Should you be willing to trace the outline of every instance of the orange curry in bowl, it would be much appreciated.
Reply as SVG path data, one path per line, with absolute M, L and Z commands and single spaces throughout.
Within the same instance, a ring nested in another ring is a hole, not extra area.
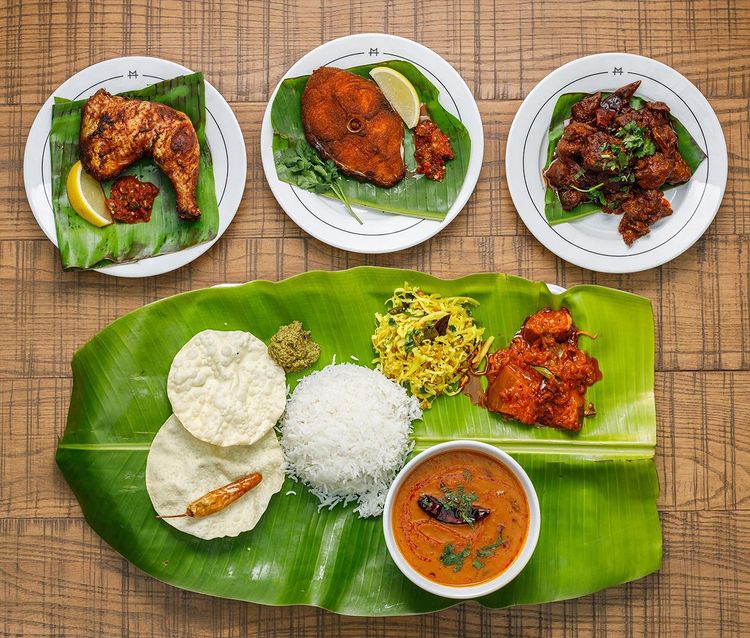
M 495 578 L 511 565 L 522 549 L 529 529 L 529 505 L 522 486 L 512 472 L 501 462 L 483 453 L 470 450 L 455 450 L 437 454 L 418 465 L 404 480 L 395 497 L 392 513 L 392 526 L 396 543 L 405 560 L 419 573 L 434 582 L 450 586 L 466 586 L 479 584 Z

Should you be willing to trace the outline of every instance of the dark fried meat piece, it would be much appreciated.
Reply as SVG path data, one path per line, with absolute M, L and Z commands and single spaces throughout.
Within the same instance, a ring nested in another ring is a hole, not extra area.
M 588 199 L 586 193 L 572 189 L 560 189 L 558 193 L 562 208 L 565 210 L 570 210 L 583 203 Z
M 678 152 L 674 156 L 675 162 L 674 167 L 666 181 L 670 184 L 678 184 L 686 182 L 692 177 L 692 171 L 683 158 Z
M 580 158 L 586 139 L 591 135 L 596 132 L 596 128 L 587 124 L 579 122 L 571 122 L 565 129 L 563 134 L 556 147 L 556 156 L 561 157 Z
M 403 179 L 406 168 L 403 156 L 404 126 L 400 117 L 392 108 L 375 82 L 344 70 L 331 67 L 321 67 L 313 72 L 307 82 L 301 98 L 301 112 L 303 125 L 308 142 L 316 149 L 323 159 L 330 159 L 344 174 L 386 188 L 394 185 Z
M 580 165 L 574 160 L 569 157 L 559 157 L 552 162 L 545 174 L 546 179 L 549 185 L 555 188 L 559 188 L 573 184 L 577 186 L 577 175 L 580 171 Z
M 611 162 L 614 158 L 614 153 L 612 147 L 622 148 L 622 144 L 620 140 L 612 135 L 601 131 L 597 131 L 589 136 L 584 142 L 582 151 L 583 165 L 588 169 L 611 174 L 616 174 L 620 170 Z
M 637 161 L 635 167 L 635 176 L 638 184 L 643 190 L 658 189 L 663 185 L 674 169 L 675 163 L 674 157 L 663 153 L 656 153 L 650 156 L 645 157 Z
M 637 192 L 621 205 L 623 215 L 618 226 L 619 231 L 628 246 L 632 245 L 635 240 L 648 234 L 651 225 L 657 221 L 672 214 L 672 210 L 668 201 L 663 197 L 663 193 L 658 190 L 645 190 Z
M 581 122 L 589 122 L 593 120 L 600 105 L 601 96 L 601 92 L 598 92 L 585 98 L 572 106 L 571 113 L 571 117 L 572 121 Z
M 83 106 L 80 133 L 80 158 L 84 169 L 97 180 L 104 181 L 115 177 L 141 157 L 150 156 L 170 180 L 176 193 L 176 206 L 179 217 L 186 220 L 196 220 L 202 215 L 195 197 L 200 165 L 200 148 L 196 133 L 187 115 L 163 104 L 110 95 L 105 89 L 99 89 Z
M 677 146 L 677 137 L 670 123 L 663 123 L 651 128 L 651 136 L 656 144 L 662 152 L 669 154 L 674 154 Z

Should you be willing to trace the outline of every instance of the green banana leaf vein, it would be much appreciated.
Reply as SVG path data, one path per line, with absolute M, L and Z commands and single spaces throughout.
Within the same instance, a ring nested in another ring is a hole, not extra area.
M 430 115 L 437 125 L 450 139 L 455 158 L 446 163 L 446 177 L 440 182 L 432 181 L 421 176 L 407 177 L 391 188 L 383 188 L 342 175 L 339 183 L 349 202 L 388 212 L 425 218 L 443 220 L 456 200 L 467 173 L 470 156 L 471 143 L 468 131 L 461 122 L 440 105 L 438 89 L 411 63 L 398 60 L 392 60 L 348 69 L 353 73 L 369 79 L 369 71 L 377 66 L 387 66 L 405 75 L 415 88 L 422 102 L 427 105 Z M 286 152 L 300 143 L 312 149 L 305 138 L 301 115 L 301 97 L 309 76 L 302 76 L 283 80 L 272 105 L 271 119 L 274 132 L 273 143 L 274 159 L 278 177 L 282 181 L 300 186 L 299 180 L 285 165 L 283 160 Z M 404 157 L 408 172 L 413 172 L 415 168 L 413 134 L 405 128 L 404 147 Z M 335 194 L 329 190 L 319 194 L 334 198 Z
M 219 214 L 214 182 L 212 158 L 205 135 L 206 114 L 205 103 L 205 85 L 202 73 L 196 73 L 153 84 L 143 89 L 120 94 L 128 97 L 160 102 L 185 113 L 192 120 L 200 145 L 200 169 L 196 195 L 202 214 L 200 219 L 193 222 L 180 220 L 176 214 L 175 193 L 171 183 L 150 158 L 142 158 L 124 171 L 122 175 L 136 175 L 140 180 L 154 183 L 161 190 L 153 205 L 151 219 L 148 223 L 128 224 L 114 224 L 101 228 L 94 227 L 75 213 L 67 198 L 66 179 L 71 167 L 79 158 L 79 136 L 82 108 L 86 100 L 72 101 L 56 99 L 53 109 L 50 138 L 52 187 L 52 201 L 59 249 L 63 268 L 68 269 L 94 268 L 177 251 L 213 239 L 218 232 Z M 112 180 L 102 185 L 108 195 Z
M 560 96 L 555 105 L 549 127 L 549 139 L 544 172 L 549 167 L 553 160 L 556 147 L 563 134 L 566 121 L 570 119 L 572 112 L 572 107 L 590 94 L 586 93 L 569 93 Z M 601 204 L 594 202 L 585 202 L 569 210 L 564 210 L 554 189 L 547 186 L 545 192 L 545 217 L 552 226 L 584 218 L 601 211 Z M 706 156 L 704 152 L 685 127 L 676 117 L 670 115 L 670 120 L 677 136 L 677 148 L 694 174 Z M 641 109 L 645 101 L 637 96 L 633 96 L 630 101 L 630 105 L 636 109 Z M 665 191 L 682 185 L 673 185 L 665 184 L 660 190 Z
M 598 410 L 578 434 L 519 425 L 472 405 L 466 397 L 439 397 L 414 428 L 416 452 L 447 439 L 466 438 L 486 441 L 510 452 L 527 471 L 539 494 L 543 524 L 536 552 L 523 572 L 507 587 L 478 601 L 492 608 L 573 598 L 644 576 L 660 568 L 661 532 L 656 504 L 659 488 L 653 458 L 655 439 L 653 314 L 648 299 L 598 286 L 577 286 L 561 294 L 552 294 L 543 283 L 497 274 L 478 274 L 454 280 L 442 280 L 413 271 L 364 267 L 336 273 L 310 272 L 278 283 L 256 281 L 238 287 L 209 289 L 181 294 L 146 306 L 115 321 L 76 353 L 72 362 L 74 382 L 66 429 L 55 458 L 79 501 L 86 519 L 103 539 L 140 569 L 172 585 L 212 595 L 274 605 L 305 604 L 353 615 L 399 615 L 436 611 L 457 603 L 425 593 L 403 577 L 389 557 L 383 538 L 381 518 L 359 519 L 350 507 L 318 511 L 318 501 L 302 486 L 288 479 L 254 530 L 233 538 L 201 541 L 157 520 L 145 488 L 144 471 L 150 441 L 171 412 L 166 393 L 166 379 L 173 356 L 189 338 L 202 329 L 249 330 L 266 342 L 279 326 L 300 318 L 323 348 L 318 368 L 335 360 L 369 362 L 373 355 L 370 342 L 375 316 L 395 287 L 407 282 L 444 295 L 469 295 L 481 302 L 474 316 L 500 344 L 506 343 L 529 314 L 543 307 L 569 307 L 579 328 L 599 335 L 583 346 L 598 359 L 604 376 L 587 394 Z M 287 376 L 291 387 L 309 370 Z

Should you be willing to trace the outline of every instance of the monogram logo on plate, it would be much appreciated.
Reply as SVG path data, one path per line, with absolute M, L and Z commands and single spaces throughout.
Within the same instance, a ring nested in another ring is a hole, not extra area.
M 128 78 L 138 78 L 139 76 L 137 70 L 129 70 L 128 73 Z
M 379 55 L 379 51 L 378 48 L 370 48 L 369 51 L 369 55 L 372 56 L 377 56 Z
M 622 67 L 614 67 L 613 71 L 613 75 L 621 75 L 623 74 L 623 70 Z

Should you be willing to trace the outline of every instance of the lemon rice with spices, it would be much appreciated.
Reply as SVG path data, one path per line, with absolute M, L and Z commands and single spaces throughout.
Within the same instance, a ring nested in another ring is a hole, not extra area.
M 376 313 L 377 326 L 371 340 L 377 356 L 374 362 L 384 375 L 407 387 L 420 400 L 422 408 L 429 408 L 433 399 L 440 394 L 453 395 L 460 392 L 462 380 L 469 367 L 472 356 L 481 345 L 484 329 L 477 326 L 471 314 L 471 309 L 479 303 L 470 297 L 442 297 L 438 294 L 428 294 L 406 282 L 402 288 L 397 288 L 386 304 L 391 306 L 385 314 Z

